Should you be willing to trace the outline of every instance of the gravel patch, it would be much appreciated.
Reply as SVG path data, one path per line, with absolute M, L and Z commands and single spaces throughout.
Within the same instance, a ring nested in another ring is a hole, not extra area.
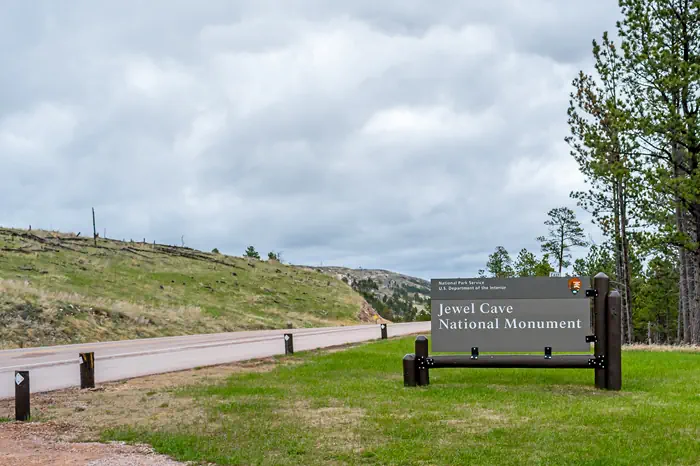
M 146 445 L 128 445 L 119 442 L 105 443 L 74 443 L 58 440 L 64 433 L 65 427 L 54 423 L 13 423 L 0 423 L 0 459 L 3 466 L 52 466 L 56 465 L 115 466 L 180 466 L 188 464 L 175 461 L 165 456 L 155 453 L 153 449 Z

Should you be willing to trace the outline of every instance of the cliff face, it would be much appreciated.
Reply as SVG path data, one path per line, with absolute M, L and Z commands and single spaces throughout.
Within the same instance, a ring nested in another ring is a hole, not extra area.
M 333 266 L 326 266 L 322 267 L 305 267 L 311 269 L 331 275 L 340 280 L 346 281 L 350 285 L 358 281 L 366 279 L 372 279 L 378 286 L 377 293 L 381 296 L 391 296 L 396 291 L 402 294 L 411 294 L 417 293 L 422 297 L 428 297 L 430 294 L 430 282 L 423 279 L 381 269 L 355 269 Z
M 429 320 L 430 311 L 429 306 L 430 284 L 427 280 L 381 269 L 352 269 L 344 267 L 330 266 L 305 268 L 323 273 L 346 283 L 361 294 L 377 312 L 382 317 L 394 322 L 422 320 Z

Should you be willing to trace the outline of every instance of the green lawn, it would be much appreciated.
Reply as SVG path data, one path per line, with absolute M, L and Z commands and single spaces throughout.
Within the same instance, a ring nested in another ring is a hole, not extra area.
M 280 366 L 271 372 L 236 374 L 225 383 L 201 389 L 179 388 L 177 396 L 197 398 L 190 415 L 181 412 L 178 421 L 155 430 L 130 426 L 115 427 L 102 433 L 103 440 L 144 441 L 180 460 L 210 461 L 219 464 L 311 465 L 344 464 L 440 464 L 450 465 L 563 464 L 610 465 L 700 464 L 700 352 L 623 351 L 623 390 L 617 393 L 595 390 L 592 370 L 502 369 L 432 369 L 430 387 L 403 387 L 401 357 L 413 350 L 414 337 L 365 344 L 345 351 L 326 354 L 299 353 L 291 357 L 304 360 L 302 364 Z M 197 419 L 188 423 L 181 418 Z

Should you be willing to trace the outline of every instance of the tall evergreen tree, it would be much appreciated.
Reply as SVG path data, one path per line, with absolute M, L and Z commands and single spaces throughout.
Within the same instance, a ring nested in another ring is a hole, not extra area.
M 498 246 L 495 251 L 495 252 L 490 255 L 486 266 L 487 271 L 494 277 L 501 278 L 506 278 L 513 277 L 515 274 L 512 263 L 512 259 L 506 249 L 502 246 Z
M 645 165 L 642 173 L 655 199 L 673 199 L 671 206 L 675 211 L 675 223 L 664 223 L 666 207 L 645 211 L 650 222 L 656 222 L 657 241 L 675 245 L 679 248 L 681 301 L 684 340 L 688 343 L 700 343 L 700 224 L 700 126 L 698 118 L 700 99 L 700 3 L 696 0 L 619 0 L 623 19 L 617 23 L 626 70 L 626 89 L 630 97 L 631 107 L 629 121 L 637 131 L 638 139 L 645 152 Z
M 549 263 L 549 255 L 547 254 L 543 255 L 542 259 L 537 259 L 536 255 L 525 248 L 523 248 L 519 253 L 514 266 L 514 270 L 515 276 L 520 277 L 545 276 L 549 276 L 550 272 L 555 271 Z
M 535 270 L 537 266 L 538 262 L 536 256 L 531 252 L 524 248 L 519 252 L 519 253 L 514 266 L 515 274 L 518 277 L 526 277 L 535 276 Z
M 543 223 L 550 227 L 547 236 L 541 236 L 536 239 L 541 243 L 542 251 L 550 254 L 557 262 L 559 274 L 563 268 L 571 265 L 569 258 L 571 259 L 570 248 L 580 246 L 588 246 L 583 230 L 574 213 L 570 208 L 565 207 L 553 208 L 548 213 L 549 219 Z
M 624 86 L 625 71 L 623 59 L 605 31 L 601 44 L 594 40 L 592 46 L 596 76 L 580 73 L 574 81 L 568 112 L 571 135 L 565 138 L 572 148 L 571 154 L 577 162 L 590 187 L 588 191 L 571 192 L 571 197 L 578 199 L 578 204 L 593 215 L 593 222 L 598 224 L 604 234 L 614 246 L 615 270 L 623 300 L 623 342 L 629 342 L 632 336 L 631 279 L 629 264 L 629 244 L 630 212 L 634 218 L 635 208 L 640 198 L 639 156 L 633 128 L 629 119 Z

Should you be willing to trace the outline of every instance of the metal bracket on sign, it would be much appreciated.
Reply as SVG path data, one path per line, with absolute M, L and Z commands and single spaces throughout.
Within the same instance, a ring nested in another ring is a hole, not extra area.
M 589 343 L 593 342 L 597 342 L 598 340 L 596 335 L 590 335 L 586 336 L 586 342 Z
M 551 359 L 552 357 L 552 347 L 545 347 L 545 359 Z
M 417 366 L 418 369 L 425 369 L 430 367 L 434 365 L 434 359 L 429 357 L 420 356 L 416 358 Z
M 478 359 L 479 353 L 478 347 L 472 347 L 471 350 L 471 359 Z
M 598 292 L 597 289 L 587 289 L 585 292 L 585 296 L 588 297 L 596 297 L 598 296 Z
M 589 358 L 588 363 L 590 367 L 594 367 L 602 369 L 606 368 L 605 367 L 605 357 L 606 356 L 602 355 L 601 356 L 597 356 L 593 358 Z

